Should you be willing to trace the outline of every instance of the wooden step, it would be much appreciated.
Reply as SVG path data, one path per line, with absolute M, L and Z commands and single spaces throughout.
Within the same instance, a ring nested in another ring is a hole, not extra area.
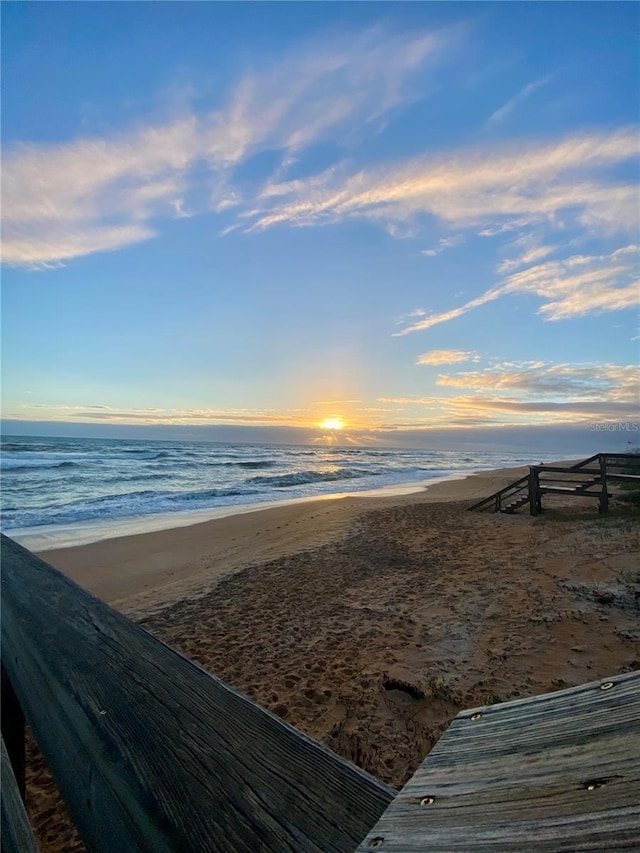
M 501 508 L 500 512 L 511 514 L 529 502 L 528 494 Z

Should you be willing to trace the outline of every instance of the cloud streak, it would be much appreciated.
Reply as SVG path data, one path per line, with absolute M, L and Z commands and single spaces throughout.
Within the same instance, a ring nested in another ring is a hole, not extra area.
M 487 124 L 494 124 L 502 121 L 522 102 L 537 90 L 547 84 L 553 77 L 549 75 L 531 83 L 522 88 L 514 97 L 509 100 L 492 114 L 488 120 Z
M 428 249 L 422 250 L 421 254 L 427 257 L 434 257 L 449 249 L 454 248 L 462 243 L 464 239 L 462 235 L 454 235 L 456 236 L 445 238 L 441 238 L 438 242 L 436 246 Z
M 262 191 L 261 200 L 278 202 L 251 213 L 255 220 L 249 228 L 261 230 L 283 223 L 300 226 L 336 222 L 355 217 L 386 223 L 407 222 L 428 214 L 457 227 L 502 227 L 515 218 L 520 226 L 530 223 L 557 221 L 560 214 L 589 228 L 607 228 L 613 232 L 633 230 L 637 221 L 637 192 L 634 186 L 611 177 L 613 168 L 635 159 L 640 152 L 640 141 L 636 128 L 626 128 L 612 132 L 581 134 L 550 142 L 523 142 L 482 149 L 461 150 L 445 155 L 417 158 L 402 165 L 360 171 L 347 176 L 336 167 L 308 180 L 268 185 Z
M 418 365 L 435 365 L 450 364 L 468 361 L 475 361 L 479 360 L 479 356 L 472 352 L 457 350 L 435 350 L 418 356 L 416 363 Z
M 238 206 L 242 197 L 228 182 L 236 167 L 266 148 L 282 152 L 284 167 L 301 150 L 328 137 L 339 140 L 352 132 L 353 126 L 365 127 L 381 120 L 410 97 L 405 84 L 452 40 L 447 34 L 390 34 L 379 27 L 331 42 L 330 47 L 314 44 L 289 55 L 276 66 L 248 71 L 231 91 L 225 104 L 205 115 L 187 114 L 169 123 L 141 126 L 104 138 L 86 138 L 59 145 L 18 145 L 5 151 L 3 167 L 3 261 L 9 265 L 34 266 L 58 263 L 93 252 L 116 249 L 152 237 L 160 220 Z M 210 199 L 202 201 L 203 166 Z
M 486 369 L 439 375 L 436 384 L 446 391 L 437 395 L 384 397 L 377 402 L 397 406 L 395 423 L 385 424 L 389 428 L 433 427 L 440 425 L 504 425 L 558 423 L 584 423 L 597 419 L 604 422 L 625 419 L 640 419 L 640 369 L 637 365 L 548 363 L 536 362 L 496 364 Z M 458 392 L 446 397 L 447 390 Z
M 395 335 L 404 335 L 429 329 L 436 325 L 454 320 L 472 310 L 509 294 L 532 294 L 541 298 L 544 302 L 538 311 L 544 319 L 555 321 L 597 313 L 626 309 L 640 304 L 640 286 L 638 280 L 638 261 L 640 247 L 632 244 L 620 248 L 607 255 L 574 255 L 564 259 L 535 265 L 509 276 L 499 285 L 458 307 L 445 312 L 423 315 Z
M 627 403 L 640 405 L 640 368 L 634 365 L 623 366 L 610 364 L 594 365 L 546 364 L 542 362 L 519 365 L 499 365 L 479 371 L 473 371 L 450 375 L 440 375 L 436 383 L 441 386 L 469 389 L 481 392 L 509 392 L 536 398 L 577 398 L 584 401 L 606 403 Z M 538 404 L 534 399 L 530 404 L 534 408 Z

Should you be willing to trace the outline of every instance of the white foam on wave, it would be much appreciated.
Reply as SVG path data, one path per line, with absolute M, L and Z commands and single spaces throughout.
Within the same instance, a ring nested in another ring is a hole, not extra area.
M 343 492 L 255 503 L 233 505 L 180 512 L 162 513 L 96 521 L 83 521 L 61 525 L 46 525 L 29 528 L 16 528 L 9 531 L 7 535 L 31 551 L 40 552 L 62 548 L 79 546 L 114 538 L 189 526 L 207 521 L 295 504 L 348 497 L 391 497 L 417 493 L 436 483 L 465 478 L 470 472 L 455 473 L 418 482 L 401 483 L 366 491 Z

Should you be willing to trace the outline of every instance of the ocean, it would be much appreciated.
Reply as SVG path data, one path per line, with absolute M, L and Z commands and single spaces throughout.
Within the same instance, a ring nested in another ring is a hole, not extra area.
M 0 528 L 32 549 L 83 543 L 132 532 L 179 526 L 199 520 L 288 502 L 332 495 L 380 491 L 411 492 L 437 479 L 464 475 L 475 470 L 521 465 L 531 462 L 520 453 L 434 451 L 347 447 L 228 444 L 201 442 L 3 436 L 0 461 L 2 476 Z

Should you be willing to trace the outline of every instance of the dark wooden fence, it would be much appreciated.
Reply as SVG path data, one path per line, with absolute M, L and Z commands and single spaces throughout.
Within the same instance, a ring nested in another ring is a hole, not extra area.
M 83 840 L 91 851 L 110 853 L 174 853 L 286 851 L 351 853 L 392 800 L 396 792 L 256 704 L 143 630 L 7 537 L 2 537 L 2 660 L 5 671 L 5 698 L 10 682 Z M 19 776 L 23 733 L 19 713 L 3 717 L 3 734 Z M 15 801 L 19 783 L 6 782 L 8 833 L 20 838 L 21 827 Z
M 599 454 L 569 466 L 538 465 L 529 467 L 529 474 L 517 480 L 495 493 L 472 505 L 468 510 L 513 513 L 527 504 L 531 515 L 537 515 L 543 510 L 542 497 L 548 494 L 594 498 L 598 500 L 599 512 L 606 513 L 609 507 L 609 483 L 637 483 L 640 487 L 640 455 L 631 453 L 607 453 Z M 619 469 L 632 466 L 635 473 L 625 473 Z

